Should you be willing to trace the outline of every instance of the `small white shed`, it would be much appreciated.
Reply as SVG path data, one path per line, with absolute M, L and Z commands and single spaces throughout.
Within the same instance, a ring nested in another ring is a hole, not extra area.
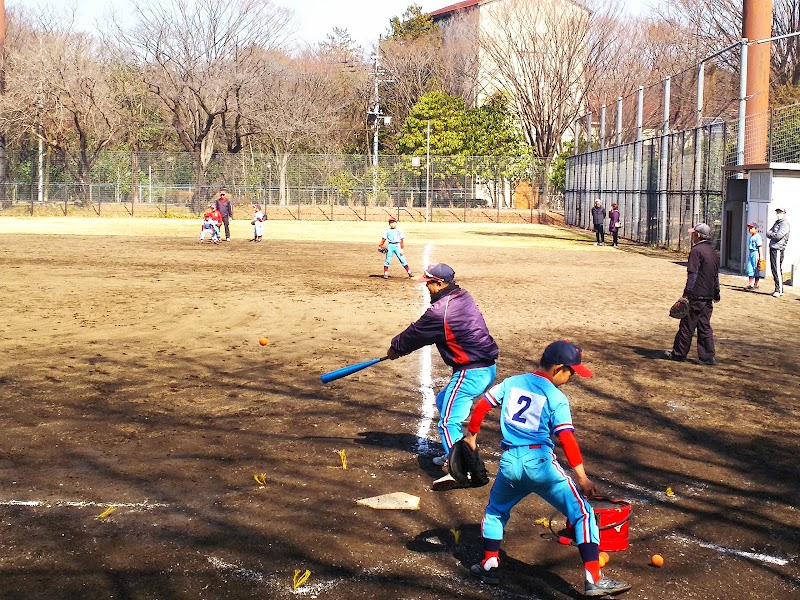
M 734 271 L 745 273 L 749 235 L 746 225 L 751 222 L 757 223 L 765 245 L 765 255 L 769 264 L 768 240 L 765 235 L 776 219 L 775 208 L 786 210 L 785 218 L 793 228 L 786 250 L 783 264 L 784 280 L 787 285 L 800 286 L 800 164 L 788 163 L 766 163 L 760 164 L 723 167 L 723 171 L 744 173 L 744 179 L 729 179 L 722 214 L 722 225 L 720 254 L 722 266 Z M 767 279 L 771 279 L 771 265 L 767 264 Z

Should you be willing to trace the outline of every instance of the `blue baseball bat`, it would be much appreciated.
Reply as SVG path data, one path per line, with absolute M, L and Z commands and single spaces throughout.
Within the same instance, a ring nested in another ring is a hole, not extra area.
M 322 383 L 327 383 L 350 375 L 387 359 L 389 357 L 386 356 L 378 358 L 344 367 L 324 374 L 320 376 Z

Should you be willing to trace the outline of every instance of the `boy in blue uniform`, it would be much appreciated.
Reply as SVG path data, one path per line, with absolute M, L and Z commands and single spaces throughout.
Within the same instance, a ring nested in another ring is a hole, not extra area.
M 406 271 L 409 278 L 414 277 L 403 254 L 404 244 L 404 235 L 403 231 L 397 228 L 397 220 L 392 216 L 388 221 L 389 227 L 384 234 L 379 244 L 379 250 L 383 251 L 385 243 L 386 245 L 386 257 L 384 263 L 383 279 L 389 279 L 388 271 L 390 263 L 394 255 L 397 256 L 401 264 Z
M 477 435 L 484 417 L 493 407 L 502 405 L 501 425 L 503 454 L 482 523 L 484 559 L 471 567 L 471 573 L 486 583 L 498 584 L 499 555 L 504 529 L 513 507 L 529 494 L 535 493 L 565 515 L 575 532 L 577 546 L 584 564 L 585 576 L 584 596 L 595 597 L 621 593 L 631 588 L 627 583 L 613 580 L 602 575 L 599 562 L 599 531 L 593 509 L 586 498 L 595 496 L 595 485 L 586 475 L 579 447 L 575 438 L 568 399 L 558 388 L 568 382 L 574 373 L 589 378 L 593 373 L 583 364 L 580 348 L 566 341 L 558 341 L 548 345 L 535 372 L 510 377 L 488 390 L 474 408 L 464 435 L 465 443 L 475 450 Z M 553 434 L 557 436 L 573 472 L 573 477 L 569 476 L 560 465 L 554 452 Z
M 755 223 L 749 223 L 748 228 L 750 235 L 748 243 L 748 259 L 746 268 L 748 276 L 748 284 L 745 289 L 750 290 L 759 288 L 760 275 L 758 265 L 758 261 L 762 258 L 761 254 L 763 245 L 763 241 L 761 236 L 758 232 L 758 225 Z

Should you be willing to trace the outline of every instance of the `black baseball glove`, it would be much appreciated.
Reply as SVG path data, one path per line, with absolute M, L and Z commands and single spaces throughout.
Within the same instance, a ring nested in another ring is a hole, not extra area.
M 388 252 L 388 248 L 384 247 L 379 247 L 378 251 L 381 253 L 385 254 Z
M 457 482 L 466 487 L 480 487 L 489 483 L 489 477 L 484 463 L 477 450 L 472 450 L 462 439 L 455 443 L 451 448 L 448 459 L 448 469 L 449 473 Z
M 689 300 L 685 297 L 683 297 L 678 300 L 670 307 L 669 312 L 669 316 L 676 319 L 681 319 L 685 317 L 689 314 Z

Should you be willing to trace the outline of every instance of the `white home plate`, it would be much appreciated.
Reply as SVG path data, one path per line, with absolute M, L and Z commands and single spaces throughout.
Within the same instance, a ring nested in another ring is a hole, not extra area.
M 395 492 L 393 493 L 357 500 L 357 504 L 367 506 L 376 509 L 413 510 L 419 510 L 420 498 L 404 492 Z

